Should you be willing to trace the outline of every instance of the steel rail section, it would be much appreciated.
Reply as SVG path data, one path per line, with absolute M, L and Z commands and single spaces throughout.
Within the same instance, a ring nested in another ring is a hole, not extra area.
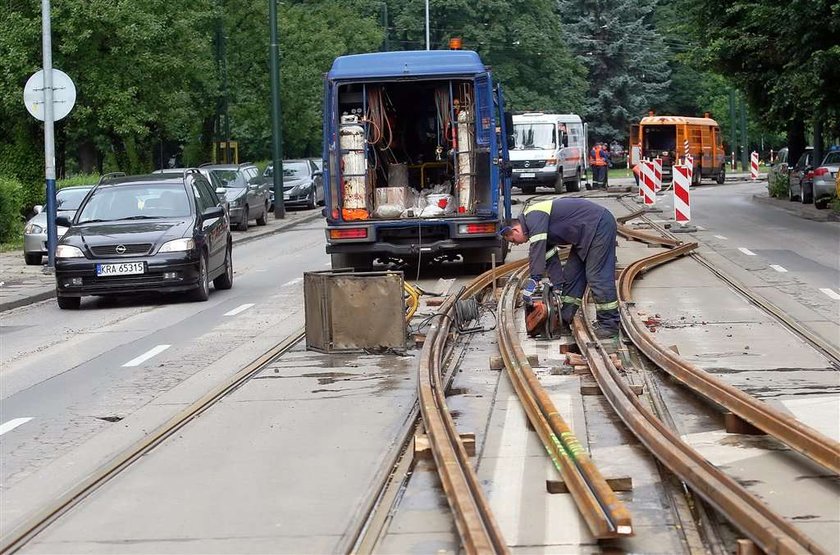
M 635 261 L 626 267 L 619 276 L 619 295 L 622 326 L 635 345 L 649 358 L 665 371 L 693 390 L 719 405 L 835 474 L 840 474 L 840 443 L 822 434 L 793 417 L 777 410 L 756 398 L 725 382 L 693 364 L 675 352 L 658 343 L 647 330 L 644 325 L 632 312 L 632 284 L 637 275 L 692 251 L 698 245 L 691 243 L 677 248 Z
M 289 350 L 304 338 L 305 330 L 300 328 L 218 386 L 174 416 L 155 430 L 119 453 L 112 459 L 52 502 L 49 506 L 34 514 L 19 526 L 0 539 L 0 554 L 13 553 L 17 551 L 44 529 L 96 490 L 151 450 L 166 440 L 190 421 L 212 406 L 219 400 L 239 387 L 276 358 Z
M 498 333 L 500 351 L 507 371 L 521 404 L 553 463 L 562 476 L 590 531 L 595 538 L 602 539 L 633 535 L 633 530 L 630 513 L 609 486 L 556 408 L 554 404 L 534 373 L 522 348 L 514 321 L 515 305 L 519 284 L 527 268 L 523 268 L 510 278 L 503 290 L 500 305 Z
M 445 391 L 441 379 L 441 358 L 448 338 L 457 297 L 449 296 L 436 313 L 441 316 L 432 321 L 421 352 L 418 385 L 418 396 L 421 413 L 438 474 L 455 520 L 464 551 L 468 554 L 503 553 L 509 552 L 462 442 L 456 426 L 446 406 Z M 528 261 L 518 261 L 488 271 L 474 279 L 462 293 L 463 298 L 475 295 L 499 277 L 518 267 L 522 267 Z
M 685 443 L 646 408 L 621 377 L 606 351 L 597 339 L 585 315 L 587 302 L 572 322 L 574 336 L 590 367 L 592 373 L 607 400 L 625 424 L 657 459 L 688 484 L 698 495 L 724 515 L 762 550 L 767 554 L 824 553 L 822 549 L 800 531 L 758 499 L 737 482 L 710 463 L 699 453 Z
M 781 309 L 767 299 L 752 291 L 740 281 L 716 267 L 703 255 L 695 251 L 694 252 L 689 255 L 702 264 L 714 274 L 734 288 L 751 302 L 768 313 L 792 331 L 800 336 L 827 357 L 833 361 L 835 365 L 840 365 L 840 352 L 838 348 L 792 318 Z M 647 210 L 636 210 L 624 216 L 616 218 L 618 222 L 623 223 L 636 218 L 645 216 Z M 669 231 L 656 222 L 645 217 L 645 221 L 663 235 L 676 239 Z M 620 201 L 626 208 L 631 209 L 624 201 Z

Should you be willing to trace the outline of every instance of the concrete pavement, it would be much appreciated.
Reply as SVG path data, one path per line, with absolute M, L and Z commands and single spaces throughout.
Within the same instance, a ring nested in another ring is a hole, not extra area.
M 45 266 L 27 266 L 20 251 L 0 253 L 0 312 L 27 305 L 54 297 L 55 291 L 55 279 L 52 273 L 45 273 Z M 245 232 L 233 231 L 234 246 L 269 236 L 301 223 L 311 221 L 321 217 L 321 208 L 313 210 L 287 211 L 285 219 L 281 220 L 270 217 L 266 226 L 252 226 Z

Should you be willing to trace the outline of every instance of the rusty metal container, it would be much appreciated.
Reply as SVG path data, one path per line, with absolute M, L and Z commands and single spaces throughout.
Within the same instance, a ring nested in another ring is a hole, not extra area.
M 403 273 L 394 271 L 370 272 L 355 272 L 343 270 L 304 273 L 305 321 L 307 349 L 326 353 L 370 350 L 379 351 L 390 349 L 402 352 L 406 350 L 406 332 Z

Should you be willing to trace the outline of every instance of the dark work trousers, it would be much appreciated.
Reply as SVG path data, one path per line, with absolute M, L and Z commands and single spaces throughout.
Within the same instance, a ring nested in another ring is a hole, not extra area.
M 605 188 L 607 169 L 607 165 L 592 165 L 593 173 L 593 180 L 595 188 Z
M 615 279 L 616 257 L 616 221 L 610 214 L 605 214 L 598 223 L 595 235 L 585 260 L 580 258 L 576 249 L 572 248 L 563 271 L 561 316 L 563 321 L 569 324 L 580 306 L 588 283 L 594 298 L 597 320 L 600 327 L 615 331 L 619 328 L 620 320 Z

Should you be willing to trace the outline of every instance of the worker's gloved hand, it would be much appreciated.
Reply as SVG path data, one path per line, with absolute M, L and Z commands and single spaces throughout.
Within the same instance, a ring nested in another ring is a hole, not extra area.
M 536 297 L 536 293 L 538 286 L 537 281 L 533 279 L 529 279 L 524 282 L 521 292 L 523 302 L 527 305 L 531 305 L 533 303 L 533 299 Z
M 542 289 L 547 290 L 551 290 L 552 286 L 552 283 L 548 277 L 543 277 L 540 281 L 539 285 Z

